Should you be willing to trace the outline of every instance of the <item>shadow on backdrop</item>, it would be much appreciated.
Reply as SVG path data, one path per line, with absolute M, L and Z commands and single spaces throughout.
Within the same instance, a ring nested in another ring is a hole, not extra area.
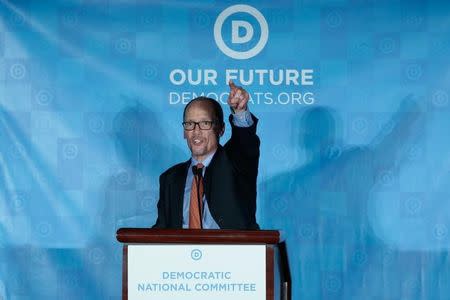
M 113 118 L 112 138 L 115 144 L 116 154 L 121 163 L 113 169 L 110 177 L 106 182 L 102 209 L 100 213 L 101 224 L 98 232 L 106 238 L 115 240 L 115 232 L 118 227 L 125 226 L 131 226 L 150 227 L 156 218 L 156 206 L 159 188 L 159 175 L 170 166 L 183 157 L 183 152 L 171 143 L 172 137 L 167 136 L 167 130 L 161 126 L 155 113 L 137 100 L 127 100 L 134 104 L 124 108 Z
M 420 273 L 440 265 L 435 262 L 442 260 L 444 254 L 426 255 L 422 252 L 404 253 L 389 247 L 379 238 L 371 227 L 370 217 L 373 216 L 372 208 L 374 199 L 373 194 L 395 176 L 402 166 L 408 146 L 423 138 L 423 130 L 417 130 L 424 125 L 424 113 L 418 101 L 409 96 L 402 100 L 398 110 L 392 117 L 379 131 L 371 143 L 364 146 L 350 146 L 342 144 L 343 136 L 342 120 L 335 111 L 326 107 L 312 107 L 298 113 L 292 132 L 299 143 L 298 148 L 306 152 L 306 162 L 300 167 L 273 177 L 262 183 L 260 189 L 264 205 L 262 213 L 266 228 L 281 229 L 286 235 L 294 286 L 294 298 L 303 299 L 363 299 L 369 290 L 380 292 L 375 297 L 386 299 L 399 299 L 405 296 L 409 299 L 423 299 L 422 291 L 427 291 L 426 299 L 434 298 L 440 292 L 434 286 L 440 280 L 421 280 Z M 403 270 L 402 274 L 398 274 L 398 270 Z M 427 289 L 422 286 L 430 285 Z
M 151 227 L 156 219 L 156 206 L 159 194 L 159 174 L 184 156 L 183 152 L 171 143 L 171 137 L 167 136 L 167 131 L 160 123 L 156 114 L 138 100 L 126 99 L 130 105 L 124 108 L 113 117 L 111 137 L 114 142 L 117 157 L 120 163 L 111 169 L 112 173 L 104 185 L 104 191 L 97 226 L 97 235 L 90 246 L 91 251 L 95 252 L 100 259 L 101 264 L 98 269 L 108 276 L 103 277 L 104 285 L 109 288 L 103 291 L 103 297 L 121 295 L 122 249 L 121 244 L 116 241 L 115 234 L 116 230 L 121 227 Z

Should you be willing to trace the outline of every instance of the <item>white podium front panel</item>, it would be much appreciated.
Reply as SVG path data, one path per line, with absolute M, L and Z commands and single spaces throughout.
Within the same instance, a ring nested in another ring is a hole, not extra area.
M 129 245 L 127 250 L 128 256 L 128 300 L 135 300 L 152 299 L 165 300 L 189 299 L 196 300 L 266 300 L 266 247 L 262 245 Z

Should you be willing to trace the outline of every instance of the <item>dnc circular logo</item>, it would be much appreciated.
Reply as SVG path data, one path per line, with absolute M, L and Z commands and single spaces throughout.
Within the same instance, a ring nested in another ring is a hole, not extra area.
M 240 4 L 238 5 L 234 5 L 227 8 L 219 14 L 214 25 L 214 39 L 219 49 L 228 56 L 235 59 L 248 59 L 256 55 L 263 50 L 268 40 L 269 33 L 267 21 L 261 13 L 254 7 L 247 5 Z M 222 31 L 228 18 L 232 19 L 231 22 L 231 44 L 235 47 L 247 48 L 250 44 L 250 49 L 239 50 L 233 49 L 225 42 Z M 259 39 L 256 43 L 254 40 L 255 35 L 255 28 L 250 21 L 249 17 L 256 20 L 259 25 Z
M 191 252 L 191 258 L 196 261 L 201 259 L 202 257 L 202 251 L 198 249 L 193 249 Z

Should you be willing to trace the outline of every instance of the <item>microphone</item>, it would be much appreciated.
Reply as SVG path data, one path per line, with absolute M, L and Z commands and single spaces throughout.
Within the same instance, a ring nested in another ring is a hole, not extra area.
M 199 168 L 196 166 L 192 166 L 192 171 L 195 176 L 202 176 L 202 172 L 203 168 Z

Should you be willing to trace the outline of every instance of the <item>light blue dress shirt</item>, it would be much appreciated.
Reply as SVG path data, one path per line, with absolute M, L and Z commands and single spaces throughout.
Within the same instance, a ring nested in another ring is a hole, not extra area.
M 187 175 L 184 192 L 183 205 L 183 228 L 189 228 L 189 216 L 190 196 L 192 183 L 194 176 L 192 170 L 192 166 L 197 165 L 198 161 L 191 157 L 191 163 Z M 203 199 L 202 223 L 204 229 L 220 229 L 218 225 L 212 216 L 209 210 L 208 203 L 206 200 L 206 196 L 204 194 Z M 233 124 L 238 127 L 249 127 L 253 125 L 253 121 L 249 110 L 233 114 Z M 205 174 L 205 170 L 209 165 L 215 153 L 215 152 L 207 156 L 203 162 L 200 162 L 204 165 L 203 172 L 203 177 Z

